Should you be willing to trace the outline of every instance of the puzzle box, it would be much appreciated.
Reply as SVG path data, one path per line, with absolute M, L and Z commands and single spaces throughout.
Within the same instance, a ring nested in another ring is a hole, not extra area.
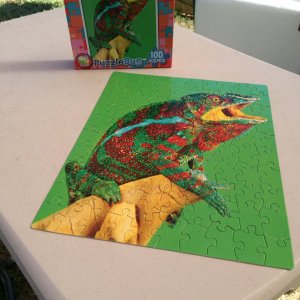
M 134 68 L 166 68 L 171 67 L 172 59 L 174 0 L 65 0 L 65 7 L 75 65 L 75 69 L 106 69 L 117 68 L 121 69 Z

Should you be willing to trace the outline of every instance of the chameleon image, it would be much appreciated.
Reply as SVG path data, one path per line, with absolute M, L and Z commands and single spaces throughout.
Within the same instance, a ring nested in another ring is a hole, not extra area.
M 135 18 L 143 9 L 149 0 L 100 0 L 96 7 L 95 11 L 94 20 L 94 24 L 95 36 L 89 38 L 97 50 L 98 52 L 101 48 L 110 49 L 113 47 L 108 43 L 117 37 L 120 36 L 127 40 L 140 45 L 140 43 L 134 32 L 130 31 L 130 24 Z
M 121 200 L 119 185 L 151 176 L 161 174 L 180 187 L 196 194 L 219 212 L 222 216 L 229 215 L 229 210 L 224 200 L 217 190 L 218 186 L 207 179 L 203 166 L 203 156 L 205 152 L 212 151 L 221 144 L 238 137 L 256 125 L 266 121 L 264 117 L 248 115 L 242 112 L 242 109 L 259 100 L 256 98 L 232 94 L 221 95 L 202 93 L 198 93 L 184 96 L 178 99 L 147 105 L 127 114 L 111 126 L 100 139 L 92 152 L 87 164 L 83 167 L 73 161 L 66 163 L 65 168 L 67 185 L 70 198 L 70 204 L 80 199 L 92 195 L 97 195 L 109 203 L 117 203 Z

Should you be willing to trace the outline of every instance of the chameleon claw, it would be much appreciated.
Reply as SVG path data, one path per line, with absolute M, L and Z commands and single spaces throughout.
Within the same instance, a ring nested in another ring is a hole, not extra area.
M 119 202 L 120 198 L 119 200 L 118 198 L 115 194 L 113 197 L 112 195 L 110 202 L 115 203 Z
M 225 206 L 221 208 L 220 207 L 216 208 L 218 211 L 223 217 L 226 216 L 230 217 L 230 212 L 228 208 L 226 207 L 228 206 Z
M 216 189 L 225 190 L 229 190 L 230 189 L 229 185 L 214 185 L 213 187 Z
M 121 200 L 121 196 L 120 191 L 117 195 L 116 193 L 116 198 L 117 200 L 115 201 L 120 201 Z
M 169 215 L 168 216 L 166 219 L 166 221 L 170 227 L 174 226 L 178 221 L 181 215 L 181 212 L 183 211 L 175 211 L 173 212 Z
M 209 195 L 208 197 L 204 197 L 204 199 L 209 205 L 210 206 L 218 211 L 219 214 L 223 216 L 230 216 L 230 212 L 228 207 L 226 204 L 224 199 L 216 193 L 213 195 Z
M 92 194 L 95 195 L 96 195 L 104 199 L 106 202 L 111 203 L 115 203 L 119 202 L 121 198 L 119 186 L 113 181 L 101 180 L 96 182 L 92 189 Z
M 207 182 L 212 188 L 222 190 L 229 190 L 230 188 L 228 184 L 223 184 L 225 185 L 219 184 L 216 182 L 211 181 L 207 181 Z

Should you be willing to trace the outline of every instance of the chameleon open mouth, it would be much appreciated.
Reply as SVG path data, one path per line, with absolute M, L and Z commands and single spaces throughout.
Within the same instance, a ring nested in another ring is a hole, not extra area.
M 218 122 L 227 123 L 234 122 L 246 124 L 256 124 L 265 122 L 266 120 L 265 118 L 258 116 L 256 116 L 248 115 L 242 112 L 242 109 L 254 102 L 255 101 L 250 101 L 246 103 L 229 105 L 225 107 L 220 107 L 214 108 L 212 109 L 202 116 L 202 120 L 206 122 Z

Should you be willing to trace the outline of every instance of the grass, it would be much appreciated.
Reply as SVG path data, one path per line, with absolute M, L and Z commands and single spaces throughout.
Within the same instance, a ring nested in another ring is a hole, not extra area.
M 44 1 L 38 0 L 39 1 L 29 0 L 13 0 L 15 1 L 0 0 L 0 22 L 6 21 L 12 19 L 28 15 L 47 10 L 50 10 L 54 8 L 62 7 L 63 5 L 63 1 L 59 0 L 48 0 Z
M 188 14 L 181 12 L 175 11 L 174 18 L 175 16 L 175 23 L 181 26 L 190 30 L 194 30 L 194 16 L 190 14 Z
M 19 269 L 16 263 L 12 260 L 10 255 L 8 251 L 0 239 L 0 262 L 1 266 L 5 266 L 5 269 L 11 281 L 14 296 L 16 300 L 36 300 L 38 299 L 31 288 L 29 284 Z M 0 299 L 6 299 L 3 285 L 0 280 Z

